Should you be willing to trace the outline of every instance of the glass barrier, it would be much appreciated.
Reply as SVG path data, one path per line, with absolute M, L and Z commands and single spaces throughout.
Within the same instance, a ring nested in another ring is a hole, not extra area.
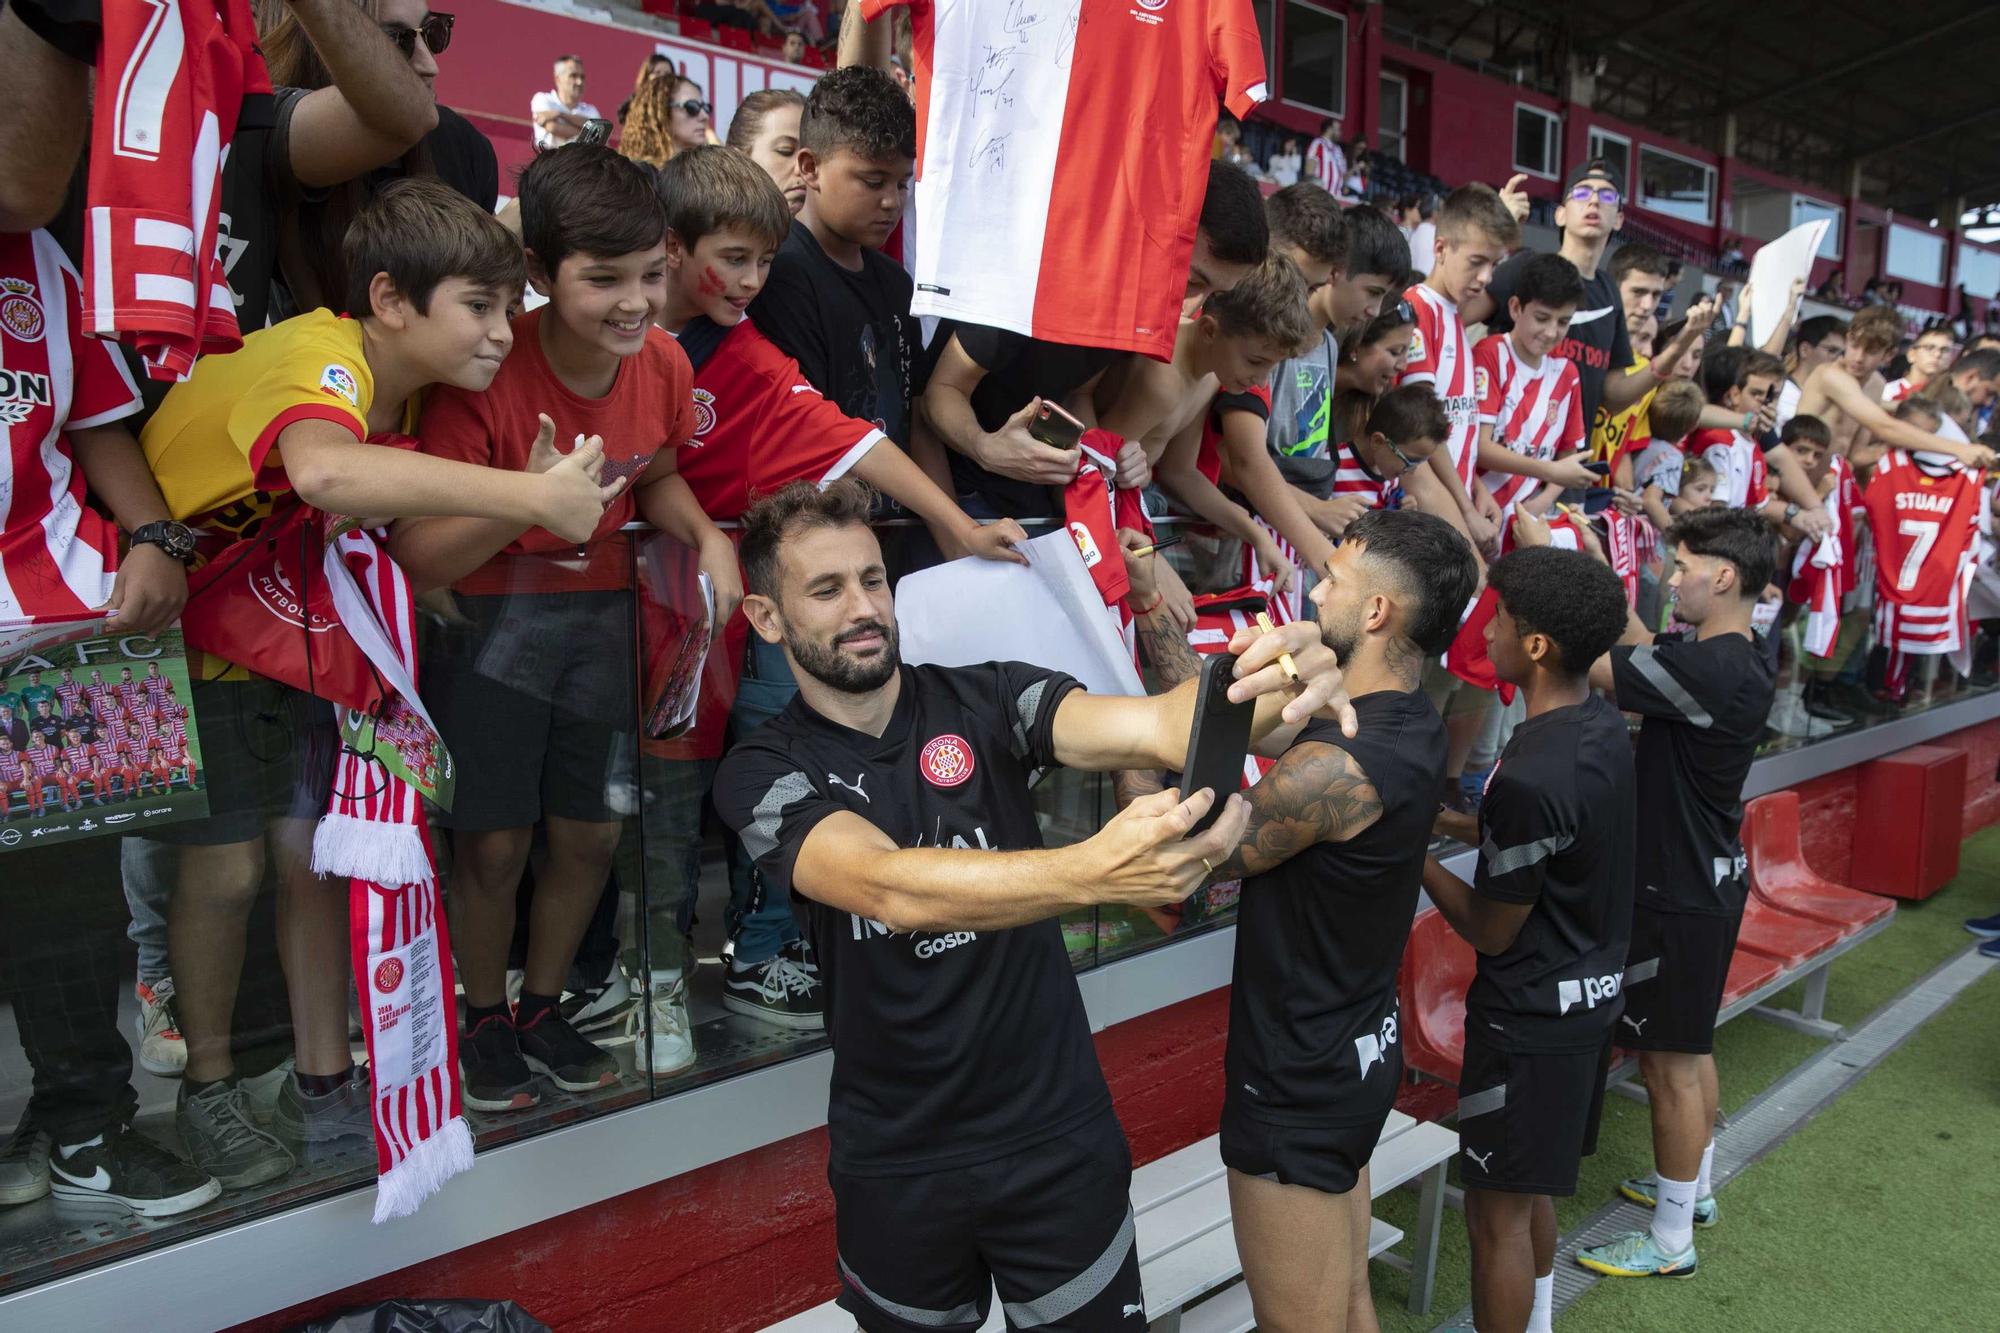
M 310 842 L 341 742 L 329 706 L 265 681 L 222 678 L 192 662 L 190 727 L 176 691 L 147 685 L 142 644 L 135 677 L 91 680 L 117 644 L 84 640 L 0 665 L 0 737 L 24 750 L 38 716 L 61 716 L 85 751 L 122 730 L 144 744 L 78 755 L 37 784 L 0 761 L 0 974 L 17 1039 L 0 1042 L 0 1125 L 14 1126 L 0 1161 L 0 1292 L 373 1182 L 366 1082 L 340 1077 L 364 1053 L 350 970 L 346 888 L 311 876 Z M 591 558 L 510 560 L 421 603 L 421 693 L 457 764 L 451 810 L 429 810 L 454 948 L 468 1116 L 481 1149 L 822 1048 L 817 971 L 790 909 L 719 824 L 707 795 L 724 742 L 775 715 L 795 692 L 782 656 L 735 630 L 715 642 L 691 708 L 687 645 L 700 639 L 701 605 L 688 554 L 656 534 L 630 534 Z M 1993 687 L 1993 638 L 1982 635 L 1969 679 L 1938 657 L 1893 659 L 1874 643 L 1867 597 L 1848 607 L 1825 654 L 1804 653 L 1800 609 L 1783 607 L 1769 640 L 1781 681 L 1768 749 L 1794 748 Z M 1465 757 L 1455 800 L 1469 805 L 1510 729 L 1508 712 L 1487 696 L 1432 680 Z M 1065 916 L 1062 932 L 1079 971 L 1163 945 L 1162 917 L 1109 908 Z M 1042 832 L 1051 846 L 1087 838 L 1116 807 L 1108 778 L 1057 770 L 1035 790 Z M 1221 586 L 1241 564 L 1213 541 L 1192 541 L 1168 553 L 1196 592 Z M 1237 885 L 1209 885 L 1173 923 L 1176 938 L 1232 920 Z M 166 819 L 201 792 L 206 816 Z M 508 1003 L 542 1016 L 509 1029 Z M 1655 581 L 1642 604 L 1666 621 Z

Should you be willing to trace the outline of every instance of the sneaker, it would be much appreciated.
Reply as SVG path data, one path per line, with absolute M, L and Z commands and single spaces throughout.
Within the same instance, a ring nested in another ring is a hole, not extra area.
M 810 943 L 801 937 L 782 946 L 780 953 L 806 972 L 817 982 L 820 978 L 820 974 Z
M 1691 1243 L 1677 1254 L 1663 1254 L 1649 1230 L 1630 1233 L 1603 1245 L 1581 1250 L 1575 1259 L 1583 1267 L 1607 1276 L 1624 1277 L 1658 1276 L 1680 1278 L 1694 1275 L 1697 1269 L 1695 1248 Z
M 153 987 L 140 980 L 135 987 L 140 1006 L 135 1025 L 140 1042 L 139 1063 L 147 1072 L 164 1077 L 180 1077 L 184 1072 L 187 1057 L 185 1042 L 174 1021 L 171 1004 L 174 994 L 172 978 L 164 977 Z
M 54 1179 L 51 1190 L 56 1199 L 71 1202 L 114 1202 L 145 1218 L 165 1218 L 193 1210 L 218 1198 L 223 1185 L 202 1169 L 182 1161 L 130 1127 L 120 1124 L 82 1144 L 57 1146 L 49 1154 L 49 1169 Z
M 561 1015 L 576 1031 L 585 1032 L 612 1027 L 638 1009 L 640 997 L 629 981 L 622 966 L 614 961 L 607 976 L 594 985 L 566 992 L 559 1005 Z
M 1625 1178 L 1618 1187 L 1619 1193 L 1626 1199 L 1648 1208 L 1656 1207 L 1656 1177 L 1651 1177 Z M 1711 1194 L 1697 1200 L 1693 1210 L 1693 1225 L 1700 1230 L 1714 1227 L 1719 1219 L 1719 1208 L 1715 1197 Z
M 2000 938 L 1985 940 L 1977 946 L 1977 952 L 1984 958 L 2000 960 Z
M 1811 716 L 1827 722 L 1837 729 L 1854 726 L 1857 720 L 1854 716 L 1832 707 L 1809 693 L 1804 700 L 1805 711 Z
M 365 1066 L 355 1065 L 347 1081 L 330 1093 L 315 1095 L 305 1093 L 294 1070 L 285 1078 L 273 1111 L 273 1128 L 289 1142 L 301 1144 L 325 1143 L 350 1138 L 373 1139 L 372 1099 L 369 1075 Z
M 48 1160 L 49 1145 L 47 1137 L 25 1120 L 14 1132 L 0 1151 L 0 1206 L 12 1206 L 32 1202 L 50 1194 L 50 1179 Z
M 821 1029 L 824 1023 L 820 981 L 781 953 L 759 964 L 744 966 L 731 961 L 725 980 L 723 1005 L 731 1011 L 795 1030 Z
M 521 1056 L 528 1068 L 546 1076 L 561 1090 L 576 1093 L 590 1092 L 618 1084 L 617 1062 L 610 1054 L 583 1037 L 567 1022 L 555 1007 L 542 1010 L 526 1024 L 517 1022 L 516 1029 Z
M 686 1004 L 686 990 L 683 978 L 669 982 L 653 982 L 645 1008 L 634 1007 L 627 1016 L 626 1031 L 634 1040 L 635 1062 L 640 1073 L 657 1077 L 676 1073 L 693 1065 L 696 1056 Z
M 277 1179 L 291 1170 L 295 1160 L 277 1139 L 257 1126 L 252 1116 L 248 1094 L 240 1084 L 220 1082 L 192 1095 L 184 1083 L 176 1105 L 175 1122 L 192 1163 L 227 1189 L 240 1189 Z
M 1831 735 L 1835 729 L 1832 724 L 1809 714 L 1798 694 L 1780 693 L 1775 701 L 1768 719 L 1768 726 L 1782 736 L 1812 740 Z
M 1965 929 L 1982 940 L 2000 938 L 2000 913 L 1985 917 L 1969 919 L 1963 923 Z
M 529 1109 L 539 1103 L 539 1093 L 533 1073 L 523 1059 L 517 1033 L 510 1016 L 502 1014 L 487 1017 L 460 1039 L 459 1050 L 462 1100 L 467 1108 L 487 1112 L 504 1112 Z

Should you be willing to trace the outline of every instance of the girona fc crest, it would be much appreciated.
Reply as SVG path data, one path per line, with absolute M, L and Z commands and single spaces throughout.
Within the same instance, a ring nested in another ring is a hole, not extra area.
M 35 287 L 32 283 L 17 277 L 0 278 L 0 326 L 15 338 L 28 342 L 42 340 L 45 328 L 44 314 L 41 306 L 34 296 Z
M 975 769 L 974 758 L 968 743 L 959 735 L 945 734 L 931 739 L 920 752 L 920 765 L 925 776 L 932 784 L 941 788 L 952 788 L 962 784 L 971 777 Z
M 717 419 L 714 404 L 714 395 L 710 390 L 703 388 L 695 388 L 692 393 L 695 423 L 694 435 L 698 438 L 706 436 L 714 427 Z
M 400 959 L 390 957 L 382 960 L 374 970 L 373 983 L 378 992 L 385 994 L 392 993 L 401 982 L 404 974 L 404 966 Z

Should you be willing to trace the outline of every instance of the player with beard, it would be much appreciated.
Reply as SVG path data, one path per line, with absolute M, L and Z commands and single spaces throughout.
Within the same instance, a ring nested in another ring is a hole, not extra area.
M 1130 1160 L 1095 1053 L 1056 917 L 1098 903 L 1151 906 L 1182 902 L 1237 843 L 1249 812 L 1233 795 L 1208 831 L 1185 836 L 1219 794 L 1167 792 L 1138 800 L 1083 843 L 1043 850 L 1030 789 L 1035 773 L 1056 764 L 1091 771 L 1182 767 L 1194 713 L 1194 683 L 1157 698 L 1090 696 L 1065 674 L 1016 662 L 952 668 L 899 663 L 893 600 L 869 517 L 873 492 L 851 478 L 820 489 L 798 482 L 753 505 L 743 517 L 744 614 L 764 642 L 783 645 L 801 690 L 783 712 L 734 747 L 715 779 L 714 803 L 765 874 L 798 902 L 826 983 L 826 1028 L 835 1051 L 828 1114 L 842 1304 L 867 1330 L 975 1330 L 997 1285 L 1010 1326 L 1073 1330 L 1139 1329 L 1144 1317 L 1129 1196 Z M 1255 736 L 1337 714 L 1354 727 L 1334 657 L 1311 624 L 1240 633 L 1233 698 L 1256 701 Z M 1289 686 L 1279 653 L 1291 653 L 1299 678 Z

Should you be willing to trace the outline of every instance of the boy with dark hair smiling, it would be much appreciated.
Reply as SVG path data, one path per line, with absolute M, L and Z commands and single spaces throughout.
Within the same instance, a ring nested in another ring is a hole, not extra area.
M 1486 336 L 1474 348 L 1474 388 L 1478 401 L 1480 478 L 1507 520 L 1515 505 L 1528 502 L 1544 484 L 1552 489 L 1537 513 L 1562 489 L 1589 487 L 1601 481 L 1577 455 L 1585 443 L 1585 422 L 1575 364 L 1553 353 L 1565 337 L 1585 288 L 1574 266 L 1560 255 L 1535 255 L 1524 265 L 1509 303 L 1510 332 Z
M 1553 1197 L 1574 1194 L 1580 1158 L 1594 1153 L 1608 1051 L 1630 938 L 1634 769 L 1626 728 L 1616 707 L 1590 689 L 1590 667 L 1621 638 L 1628 620 L 1623 586 L 1607 567 L 1585 553 L 1529 543 L 1500 558 L 1487 573 L 1498 604 L 1484 636 L 1497 677 L 1524 690 L 1525 714 L 1501 756 L 1476 817 L 1442 814 L 1439 829 L 1481 849 L 1471 886 L 1428 857 L 1423 885 L 1452 928 L 1477 950 L 1477 974 L 1467 994 L 1466 1045 L 1458 1107 L 1475 1318 L 1480 1329 L 1549 1333 L 1557 1230 Z M 1533 520 L 1519 525 L 1527 540 L 1547 541 L 1547 528 Z
M 646 172 L 606 147 L 575 144 L 546 151 L 531 162 L 520 179 L 521 222 L 530 278 L 549 304 L 514 320 L 515 351 L 483 394 L 444 388 L 424 411 L 420 446 L 427 454 L 515 472 L 548 466 L 555 438 L 576 439 L 603 458 L 607 503 L 594 530 L 581 542 L 516 522 L 461 518 L 419 519 L 398 524 L 391 548 L 418 588 L 455 584 L 467 624 L 438 638 L 426 676 L 432 708 L 461 773 L 454 807 L 440 821 L 454 832 L 457 950 L 466 999 L 466 1035 L 460 1049 L 465 1102 L 476 1110 L 505 1111 L 536 1105 L 535 1072 L 565 1091 L 585 1092 L 617 1082 L 614 1058 L 579 1034 L 558 1007 L 571 963 L 605 885 L 623 823 L 616 789 L 636 712 L 625 664 L 633 658 L 626 588 L 630 558 L 618 531 L 635 514 L 696 552 L 724 617 L 742 597 L 732 544 L 704 513 L 677 471 L 677 451 L 696 431 L 690 368 L 678 345 L 650 323 L 665 288 L 665 217 Z M 546 833 L 547 858 L 538 865 L 522 991 L 510 1013 L 505 979 L 518 890 L 538 823 Z
M 319 309 L 250 335 L 236 353 L 200 358 L 188 380 L 172 388 L 142 432 L 142 445 L 172 516 L 204 530 L 199 553 L 214 557 L 233 541 L 265 536 L 304 507 L 381 522 L 402 516 L 452 514 L 547 526 L 569 542 L 586 538 L 604 511 L 599 452 L 584 449 L 537 474 L 476 467 L 407 449 L 420 393 L 438 383 L 477 393 L 492 381 L 513 341 L 505 316 L 525 277 L 519 244 L 494 217 L 439 181 L 412 179 L 388 185 L 362 209 L 344 237 L 350 319 Z M 296 1063 L 280 1094 L 279 1114 L 315 1139 L 373 1135 L 368 1077 L 353 1067 L 347 1037 L 348 907 L 346 882 L 310 873 L 311 823 L 327 812 L 336 740 L 329 706 L 301 691 L 249 674 L 259 665 L 206 658 L 191 703 L 205 725 L 209 815 L 153 834 L 182 848 L 167 920 L 179 1019 L 189 1055 L 175 1120 L 192 1160 L 229 1189 L 262 1183 L 290 1170 L 292 1154 L 251 1119 L 246 1093 L 236 1081 L 231 1030 L 250 910 L 265 872 L 268 839 L 279 870 L 280 919 L 296 1036 Z M 124 671 L 117 691 L 137 716 L 145 693 Z

